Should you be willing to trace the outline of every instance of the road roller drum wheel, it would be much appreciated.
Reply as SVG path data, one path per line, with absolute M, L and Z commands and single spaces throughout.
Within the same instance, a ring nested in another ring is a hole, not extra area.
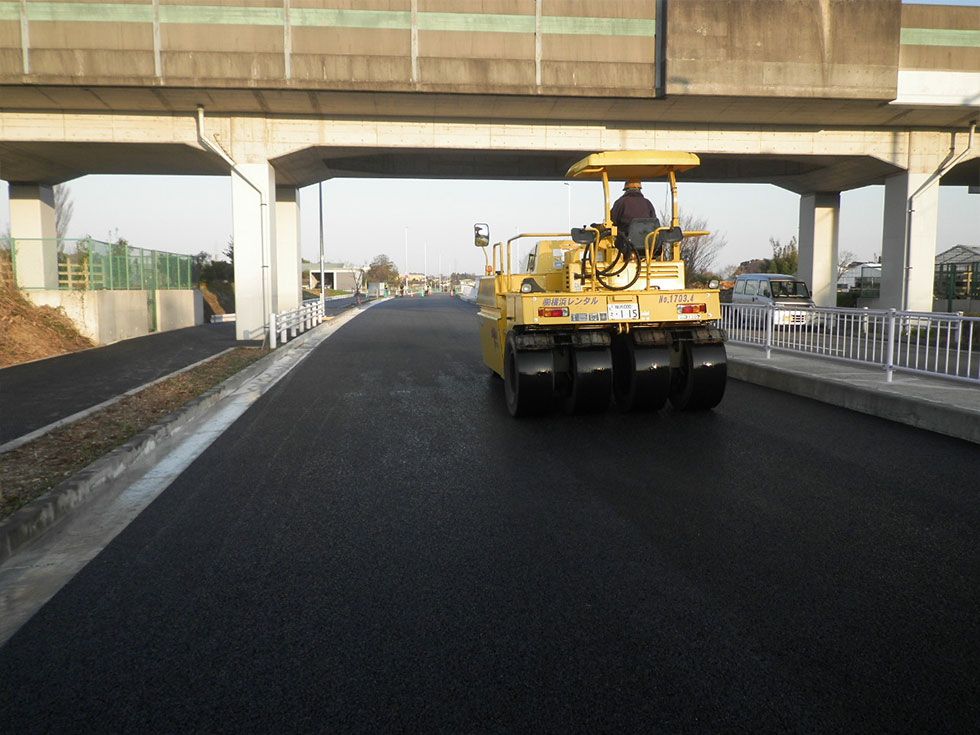
M 680 349 L 679 361 L 671 371 L 671 384 L 670 401 L 673 407 L 680 410 L 700 410 L 713 408 L 720 402 L 724 394 L 727 376 L 727 360 L 724 345 L 720 343 L 696 344 L 684 342 L 674 349 Z
M 616 336 L 613 343 L 614 370 L 613 375 L 613 390 L 617 405 L 622 412 L 656 411 L 663 407 L 667 400 L 671 388 L 670 355 L 667 347 L 637 347 L 629 334 Z
M 564 400 L 564 408 L 567 413 L 597 413 L 607 409 L 612 395 L 612 381 L 613 375 L 611 351 L 607 348 L 599 349 L 573 349 L 570 356 L 570 386 Z
M 550 408 L 554 391 L 554 360 L 550 350 L 519 350 L 515 347 L 513 337 L 509 334 L 505 349 L 505 368 L 504 383 L 506 404 L 510 414 L 515 417 L 537 415 L 545 412 Z

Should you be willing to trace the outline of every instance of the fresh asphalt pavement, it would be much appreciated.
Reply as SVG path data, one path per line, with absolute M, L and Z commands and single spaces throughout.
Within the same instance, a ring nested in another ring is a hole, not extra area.
M 157 333 L 97 348 L 0 369 L 0 445 L 122 394 L 236 345 L 235 323 L 219 323 Z
M 274 386 L 0 650 L 2 732 L 143 731 L 464 731 L 867 732 L 974 731 L 980 723 L 980 622 L 974 612 L 980 589 L 976 445 L 733 380 L 718 409 L 692 414 L 561 416 L 515 421 L 505 413 L 502 385 L 482 364 L 473 307 L 447 296 L 380 303 L 345 326 Z

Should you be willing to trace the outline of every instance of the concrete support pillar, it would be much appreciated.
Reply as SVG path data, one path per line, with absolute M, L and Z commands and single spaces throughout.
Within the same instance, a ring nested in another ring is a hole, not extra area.
M 883 219 L 882 265 L 880 307 L 916 311 L 932 311 L 938 222 L 939 179 L 931 174 L 906 172 L 886 179 Z
M 295 187 L 276 186 L 276 232 L 277 288 L 278 298 L 275 311 L 280 312 L 298 308 L 302 301 L 302 266 L 300 232 L 300 211 L 298 191 Z
M 236 305 L 236 339 L 241 340 L 266 340 L 269 315 L 277 302 L 277 283 L 275 275 L 275 171 L 268 162 L 238 165 L 232 176 L 232 203 Z
M 53 187 L 39 184 L 25 183 L 11 183 L 9 187 L 11 236 L 15 239 L 17 284 L 19 288 L 58 289 L 57 239 Z
M 836 295 L 840 206 L 840 192 L 806 194 L 801 197 L 799 217 L 799 257 L 798 274 L 810 287 L 816 306 L 836 307 Z

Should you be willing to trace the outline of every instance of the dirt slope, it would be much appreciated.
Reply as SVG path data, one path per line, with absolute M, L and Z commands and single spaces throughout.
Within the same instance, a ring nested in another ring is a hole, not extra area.
M 0 261 L 0 368 L 95 346 L 93 342 L 77 332 L 72 322 L 61 311 L 48 307 L 37 307 L 27 300 L 14 285 L 8 262 Z

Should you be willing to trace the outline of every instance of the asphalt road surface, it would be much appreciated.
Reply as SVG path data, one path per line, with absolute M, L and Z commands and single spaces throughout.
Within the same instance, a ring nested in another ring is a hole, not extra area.
M 482 366 L 473 307 L 446 296 L 381 303 L 341 329 L 260 400 L 0 650 L 0 731 L 5 732 L 805 732 L 968 732 L 980 726 L 980 585 L 978 453 L 974 445 L 734 381 L 717 410 L 695 414 L 561 416 L 515 421 L 506 413 L 501 383 Z

